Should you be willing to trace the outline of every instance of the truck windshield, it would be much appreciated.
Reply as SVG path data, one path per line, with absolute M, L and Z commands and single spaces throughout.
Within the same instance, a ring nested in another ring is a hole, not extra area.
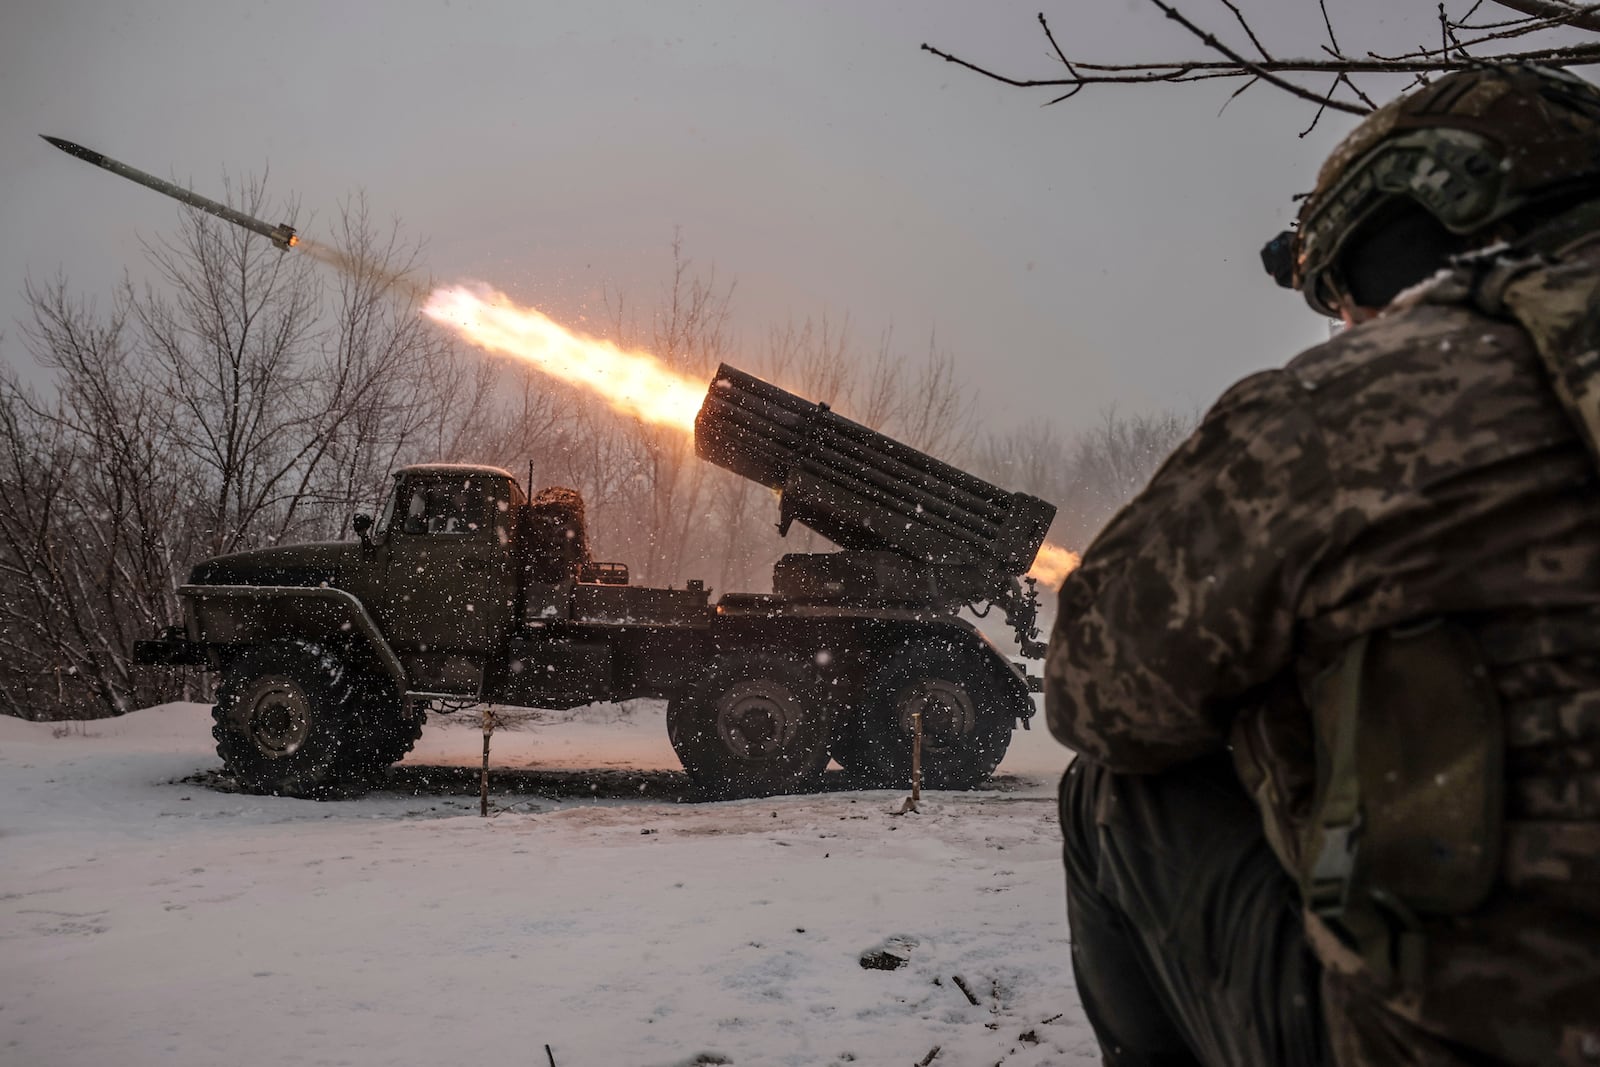
M 492 521 L 493 503 L 488 479 L 477 477 L 413 480 L 403 488 L 404 505 L 401 514 L 400 531 L 405 534 L 470 534 L 487 528 Z

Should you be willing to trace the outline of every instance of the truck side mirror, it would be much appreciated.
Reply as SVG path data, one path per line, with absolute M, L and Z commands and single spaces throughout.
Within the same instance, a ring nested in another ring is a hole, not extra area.
M 370 545 L 368 535 L 373 525 L 373 519 L 371 515 L 363 513 L 358 513 L 353 516 L 352 527 L 363 545 Z

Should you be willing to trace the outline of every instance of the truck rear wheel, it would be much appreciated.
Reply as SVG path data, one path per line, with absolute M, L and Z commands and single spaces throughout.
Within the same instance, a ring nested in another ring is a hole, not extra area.
M 691 779 L 705 791 L 722 797 L 759 796 L 802 791 L 816 786 L 828 761 L 829 713 L 820 679 L 812 666 L 774 652 L 730 653 L 715 658 L 697 681 L 668 704 L 667 716 L 669 739 Z
M 916 714 L 920 714 L 922 737 L 921 761 L 923 786 L 933 789 L 972 789 L 984 783 L 1003 759 L 1011 738 L 1013 718 L 1001 686 L 976 651 L 933 638 L 908 645 L 883 665 L 868 684 L 863 716 L 845 766 L 871 784 L 887 787 L 910 786 Z
M 340 794 L 340 744 L 350 732 L 357 696 L 353 675 L 331 652 L 307 642 L 277 642 L 249 647 L 232 659 L 224 670 L 213 712 L 213 735 L 226 768 L 246 791 L 264 794 L 322 798 Z

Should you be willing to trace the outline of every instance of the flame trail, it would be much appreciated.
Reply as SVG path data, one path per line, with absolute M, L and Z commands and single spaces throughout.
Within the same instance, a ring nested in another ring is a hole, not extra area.
M 480 284 L 472 287 L 457 285 L 435 289 L 421 309 L 426 316 L 457 331 L 465 339 L 484 350 L 519 358 L 561 381 L 593 391 L 618 411 L 652 424 L 673 427 L 692 434 L 695 417 L 706 394 L 706 383 L 675 373 L 647 352 L 625 351 L 613 343 L 570 331 L 535 309 L 518 306 L 505 295 Z
M 1028 574 L 1050 588 L 1059 588 L 1063 581 L 1081 562 L 1080 554 L 1046 541 L 1041 547 Z
M 517 358 L 562 381 L 591 391 L 617 410 L 646 422 L 693 433 L 695 417 L 705 397 L 706 383 L 673 372 L 648 352 L 623 350 L 613 343 L 572 332 L 535 309 L 517 305 L 504 294 L 482 285 L 455 285 L 435 289 L 427 298 L 421 311 L 436 322 L 453 329 L 469 342 L 487 351 Z M 1029 575 L 1049 587 L 1056 588 L 1079 563 L 1079 554 L 1048 542 L 1041 547 Z

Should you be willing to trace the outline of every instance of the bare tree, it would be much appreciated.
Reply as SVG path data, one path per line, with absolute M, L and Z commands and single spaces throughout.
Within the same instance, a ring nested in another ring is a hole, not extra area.
M 1072 444 L 1061 436 L 1053 420 L 1031 419 L 1003 433 L 989 432 L 975 449 L 974 462 L 978 470 L 1008 486 L 1062 505 L 1067 504 L 1064 495 L 1072 480 L 1069 459 Z
M 84 718 L 124 712 L 155 696 L 158 688 L 135 675 L 127 659 L 132 642 L 172 616 L 174 565 L 187 555 L 188 541 L 172 524 L 187 502 L 185 465 L 165 450 L 172 405 L 137 374 L 121 309 L 102 321 L 68 297 L 64 281 L 27 288 L 34 319 L 26 334 L 41 365 L 56 372 L 56 397 L 47 403 L 9 374 L 0 381 L 0 576 L 0 647 L 5 649 L 6 676 L 0 680 L 0 708 L 30 717 L 41 704 L 54 704 Z
M 424 450 L 444 456 L 455 451 L 462 426 L 477 427 L 475 420 L 460 415 L 471 412 L 494 383 L 476 369 L 493 370 L 486 360 L 477 359 L 467 368 L 466 357 L 417 313 L 422 287 L 411 281 L 419 272 L 420 247 L 406 240 L 397 219 L 381 227 L 373 220 L 364 195 L 358 194 L 343 203 L 333 223 L 339 264 L 323 316 L 333 323 L 324 335 L 316 360 L 327 368 L 330 405 L 341 413 L 328 424 L 331 441 L 326 457 L 307 486 L 307 505 L 336 517 L 335 534 L 347 533 L 351 502 L 374 502 L 383 496 L 397 461 Z
M 916 368 L 888 423 L 894 435 L 916 448 L 936 455 L 961 456 L 969 450 L 975 437 L 976 419 L 976 394 L 965 389 L 956 376 L 957 362 L 951 353 L 938 349 L 935 338 L 930 335 L 926 357 Z
M 692 438 L 677 431 L 635 423 L 627 428 L 633 447 L 632 479 L 639 513 L 633 557 L 643 561 L 641 575 L 651 583 L 669 582 L 682 571 L 695 532 L 703 516 L 706 468 L 694 460 Z M 624 347 L 644 347 L 671 370 L 705 380 L 732 349 L 729 317 L 734 286 L 718 284 L 714 272 L 698 275 L 683 249 L 681 235 L 674 235 L 672 273 L 646 331 L 627 315 L 627 303 L 619 297 L 606 296 L 616 341 Z
M 430 373 L 457 358 L 437 334 L 421 329 L 410 306 L 418 288 L 406 279 L 415 257 L 394 228 L 376 230 L 358 198 L 336 220 L 339 255 L 372 270 L 348 269 L 331 292 L 304 257 L 282 256 L 263 239 L 193 212 L 184 215 L 176 237 L 147 248 L 160 280 L 140 291 L 124 283 L 106 315 L 71 295 L 64 280 L 27 286 L 32 322 L 24 333 L 27 348 L 54 379 L 44 397 L 11 375 L 0 377 L 0 613 L 0 708 L 15 714 L 116 714 L 184 691 L 189 682 L 131 668 L 131 644 L 178 616 L 174 587 L 197 558 L 291 537 L 327 536 L 343 528 L 352 494 L 372 492 L 394 466 L 421 451 L 429 420 L 450 416 L 450 400 L 430 388 Z M 247 183 L 239 194 L 256 215 L 265 199 L 261 183 Z
M 975 468 L 1004 485 L 1040 496 L 1059 505 L 1051 539 L 1081 551 L 1117 510 L 1141 489 L 1175 447 L 1185 439 L 1195 424 L 1195 418 L 1169 411 L 1127 416 L 1112 407 L 1103 412 L 1098 426 L 1063 438 L 1049 421 L 1031 421 L 1005 434 L 989 434 L 976 452 Z
M 315 264 L 303 257 L 284 256 L 255 235 L 192 210 L 183 214 L 177 236 L 147 246 L 147 255 L 163 284 L 122 293 L 122 307 L 137 321 L 140 347 L 149 354 L 134 369 L 173 406 L 167 444 L 206 489 L 205 546 L 211 555 L 250 546 L 256 539 L 275 540 L 294 527 L 296 490 L 303 490 L 331 440 L 319 431 L 326 415 L 308 358 L 318 315 Z M 260 215 L 266 206 L 263 183 L 248 183 L 237 198 L 247 212 Z
M 924 43 L 923 50 L 1009 86 L 1050 91 L 1049 105 L 1069 99 L 1091 86 L 1189 82 L 1219 80 L 1236 84 L 1231 99 L 1260 83 L 1317 106 L 1309 131 L 1327 109 L 1365 115 L 1378 105 L 1356 80 L 1375 75 L 1405 75 L 1424 82 L 1431 76 L 1493 62 L 1524 61 L 1559 67 L 1600 63 L 1600 3 L 1580 3 L 1569 0 L 1462 0 L 1437 6 L 1438 38 L 1388 53 L 1347 51 L 1341 44 L 1327 0 L 1319 0 L 1326 40 L 1311 47 L 1297 43 L 1298 59 L 1266 45 L 1235 0 L 1218 0 L 1217 19 L 1231 29 L 1231 37 L 1188 13 L 1173 0 L 1147 0 L 1159 14 L 1183 28 L 1195 41 L 1197 53 L 1170 60 L 1129 63 L 1108 63 L 1069 57 L 1043 12 L 1037 18 L 1058 71 L 1050 76 L 1032 77 L 1007 73 Z M 1531 47 L 1516 46 L 1529 37 L 1539 42 Z

